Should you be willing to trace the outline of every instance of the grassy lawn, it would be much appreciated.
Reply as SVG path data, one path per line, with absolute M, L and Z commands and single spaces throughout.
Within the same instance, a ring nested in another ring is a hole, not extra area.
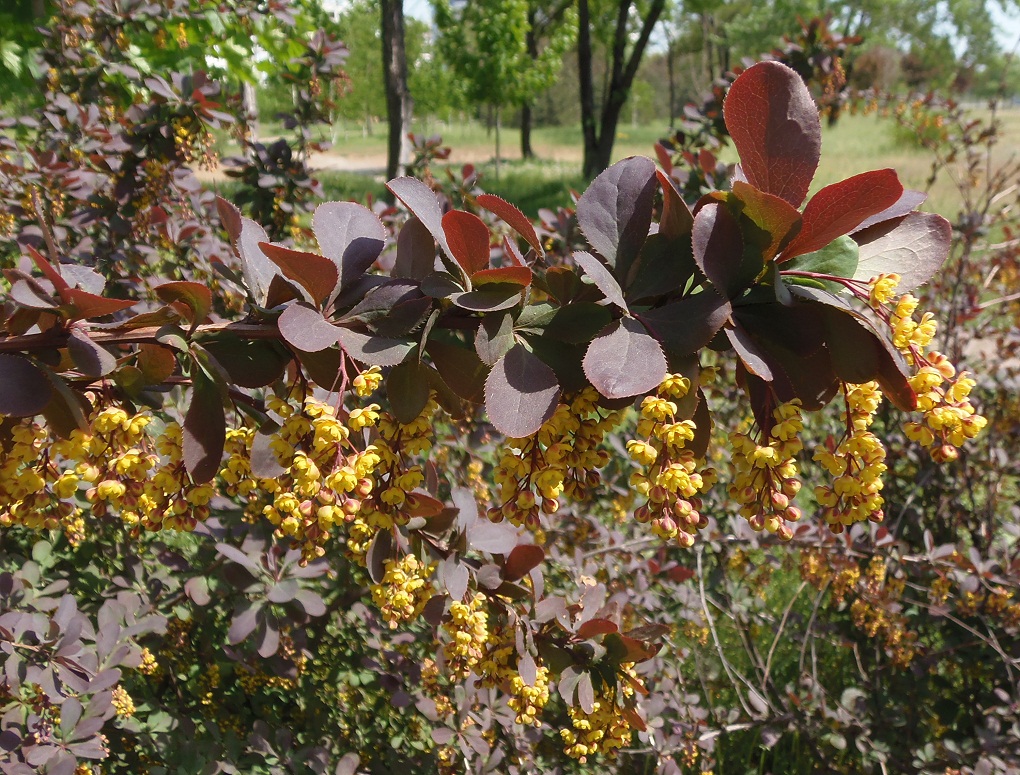
M 529 162 L 520 158 L 518 130 L 504 127 L 501 134 L 502 162 L 497 178 L 494 162 L 495 134 L 476 122 L 448 125 L 434 121 L 414 127 L 416 132 L 441 135 L 444 143 L 454 150 L 447 164 L 458 173 L 462 164 L 473 163 L 482 174 L 481 187 L 516 203 L 533 218 L 540 208 L 570 204 L 570 190 L 584 191 L 585 183 L 579 172 L 583 149 L 581 126 L 542 127 L 533 131 L 533 145 L 539 158 Z M 927 191 L 932 158 L 929 152 L 915 144 L 892 120 L 876 116 L 844 115 L 835 127 L 823 126 L 822 158 L 812 190 L 867 170 L 891 167 L 897 170 L 905 187 Z M 376 199 L 384 193 L 383 178 L 379 171 L 385 164 L 385 125 L 376 125 L 368 136 L 360 125 L 336 126 L 333 135 L 335 141 L 322 166 L 317 175 L 324 184 L 326 198 L 365 201 L 369 194 Z M 667 132 L 664 125 L 632 126 L 626 123 L 620 127 L 614 149 L 614 161 L 635 154 L 654 156 L 653 143 Z M 925 208 L 955 219 L 960 207 L 960 196 L 949 176 L 942 175 L 931 188 Z M 994 156 L 1002 162 L 1020 145 L 1020 109 L 1001 113 L 1004 135 Z M 280 127 L 265 123 L 260 132 L 265 139 L 279 135 Z M 730 145 L 720 152 L 724 161 L 736 161 L 736 154 Z M 225 153 L 233 152 L 225 142 L 220 146 Z M 434 172 L 441 175 L 442 164 Z

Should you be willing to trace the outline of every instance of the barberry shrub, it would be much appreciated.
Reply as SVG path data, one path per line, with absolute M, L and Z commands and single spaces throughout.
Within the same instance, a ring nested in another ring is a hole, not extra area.
M 725 122 L 742 160 L 730 191 L 708 193 L 690 210 L 669 178 L 648 159 L 630 158 L 602 173 L 578 200 L 576 218 L 589 247 L 558 260 L 518 208 L 492 195 L 472 199 L 499 222 L 448 206 L 413 177 L 389 182 L 407 217 L 392 234 L 371 211 L 351 203 L 322 203 L 311 218 L 318 253 L 271 242 L 264 228 L 221 199 L 218 208 L 240 269 L 221 273 L 244 303 L 236 318 L 213 319 L 214 295 L 206 283 L 177 279 L 131 297 L 105 293 L 101 275 L 80 273 L 55 241 L 26 249 L 20 268 L 8 268 L 0 362 L 1 522 L 10 545 L 90 547 L 89 553 L 150 546 L 153 555 L 119 560 L 117 608 L 99 608 L 95 639 L 62 589 L 34 590 L 46 552 L 4 580 L 0 637 L 8 648 L 2 740 L 13 767 L 63 770 L 107 757 L 121 767 L 156 767 L 174 761 L 167 730 L 202 730 L 221 760 L 323 771 L 331 758 L 351 772 L 353 751 L 378 768 L 430 751 L 440 769 L 531 768 L 626 754 L 693 769 L 714 738 L 704 738 L 705 710 L 688 700 L 683 660 L 703 636 L 721 649 L 720 631 L 706 603 L 704 547 L 727 539 L 720 520 L 735 510 L 754 541 L 826 542 L 880 535 L 886 451 L 873 423 L 884 401 L 912 414 L 903 431 L 939 463 L 950 463 L 985 424 L 968 398 L 975 382 L 931 347 L 937 328 L 910 293 L 933 276 L 950 251 L 950 227 L 885 169 L 821 189 L 804 204 L 821 151 L 818 111 L 797 73 L 768 61 L 745 70 L 725 98 Z M 735 710 L 774 730 L 782 723 L 770 652 L 759 691 L 726 660 Z M 909 663 L 902 623 L 866 601 L 898 595 L 877 565 L 852 615 Z M 333 713 L 376 676 L 388 695 L 359 722 L 330 729 Z M 862 578 L 855 565 L 835 580 L 806 554 L 802 580 L 845 597 Z M 704 613 L 675 615 L 647 582 L 663 571 L 674 584 L 698 577 L 672 604 Z M 806 448 L 805 419 L 835 402 L 836 432 Z M 631 553 L 652 546 L 657 560 L 632 560 L 633 574 L 599 565 L 600 553 Z M 370 725 L 387 730 L 390 754 L 363 742 Z M 158 564 L 192 575 L 139 583 Z M 667 735 L 659 721 L 672 696 L 681 716 Z M 272 735 L 258 709 L 268 704 L 284 715 Z M 202 652 L 225 641 L 227 661 L 203 662 Z M 160 653 L 140 645 L 153 632 L 166 633 Z M 183 754 L 192 772 L 210 763 L 191 749 Z M 299 684 L 309 698 L 284 710 Z M 805 469 L 824 483 L 804 489 Z M 825 715 L 809 703 L 804 718 Z M 221 594 L 234 610 L 211 604 Z

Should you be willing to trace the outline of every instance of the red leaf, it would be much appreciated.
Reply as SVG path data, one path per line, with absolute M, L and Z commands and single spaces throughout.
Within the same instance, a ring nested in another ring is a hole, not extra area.
M 202 323 L 208 316 L 212 308 L 212 293 L 209 287 L 201 283 L 184 281 L 176 281 L 163 284 L 155 288 L 156 295 L 165 302 L 170 303 L 178 301 L 183 302 L 191 311 L 191 321 L 193 327 Z
M 531 544 L 522 544 L 515 547 L 507 558 L 503 575 L 506 581 L 515 581 L 524 577 L 544 560 L 545 553 L 541 546 Z
M 329 258 L 308 252 L 295 250 L 266 242 L 259 242 L 258 246 L 266 256 L 278 266 L 286 277 L 300 284 L 309 294 L 316 305 L 320 307 L 336 288 L 339 280 L 339 267 Z
M 669 239 L 676 239 L 690 233 L 693 225 L 693 216 L 689 208 L 679 193 L 672 179 L 657 169 L 656 174 L 663 192 L 663 209 L 660 219 L 659 232 Z M 662 147 L 657 144 L 657 150 Z
M 442 225 L 453 257 L 469 277 L 489 267 L 489 256 L 490 234 L 483 221 L 472 213 L 452 209 L 443 216 Z
M 508 236 L 504 236 L 502 243 L 503 245 L 504 254 L 509 257 L 514 265 L 524 267 L 526 263 L 523 256 L 520 252 L 515 241 L 511 240 Z
M 835 184 L 823 188 L 810 199 L 803 212 L 803 224 L 799 233 L 783 252 L 780 261 L 821 249 L 837 238 L 853 231 L 867 219 L 890 208 L 899 201 L 903 193 L 903 189 L 895 172 L 891 168 L 862 173 Z
M 471 276 L 472 283 L 475 287 L 493 283 L 508 283 L 525 287 L 530 286 L 532 281 L 532 272 L 530 268 L 525 266 L 510 266 L 491 269 L 482 269 Z
M 61 292 L 70 286 L 47 259 L 31 246 L 26 246 L 29 253 L 33 260 L 49 281 L 53 284 L 54 288 L 57 292 Z
M 509 225 L 535 249 L 536 253 L 541 257 L 545 254 L 540 240 L 531 221 L 516 206 L 497 196 L 490 194 L 482 194 L 476 197 L 476 202 L 482 207 L 494 213 Z
M 489 419 L 498 430 L 509 438 L 522 438 L 537 432 L 541 426 L 554 412 L 560 396 L 560 389 L 554 371 L 521 344 L 516 344 L 493 367 L 485 384 L 485 406 Z
M 724 104 L 725 123 L 741 159 L 741 167 L 748 182 L 761 190 L 781 197 L 796 207 L 805 199 L 820 158 L 821 130 L 816 105 L 800 76 L 790 68 L 777 62 L 768 61 L 756 64 L 744 71 L 732 84 Z
M 65 302 L 73 307 L 73 319 L 88 319 L 110 315 L 135 305 L 136 301 L 111 299 L 86 292 L 76 288 L 69 288 L 61 291 L 61 296 Z
M 236 206 L 219 196 L 216 196 L 216 203 L 217 209 L 222 225 L 227 232 L 232 244 L 235 244 L 240 236 L 242 227 L 242 217 L 240 211 Z
M 417 217 L 412 217 L 403 225 L 397 237 L 396 258 L 391 276 L 395 278 L 407 278 L 420 280 L 435 270 L 436 256 L 436 243 L 429 231 Z
M 577 630 L 577 636 L 584 639 L 588 639 L 600 635 L 616 633 L 620 630 L 617 624 L 607 619 L 593 618 L 583 623 Z

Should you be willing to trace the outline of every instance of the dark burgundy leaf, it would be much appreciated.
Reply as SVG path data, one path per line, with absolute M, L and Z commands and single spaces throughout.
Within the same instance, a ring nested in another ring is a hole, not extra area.
M 616 163 L 596 177 L 577 203 L 577 215 L 578 223 L 587 240 L 615 271 L 618 276 L 625 277 L 648 235 L 651 219 L 656 183 L 654 162 L 645 157 L 632 157 Z
M 584 712 L 589 714 L 593 712 L 594 708 L 594 690 L 590 673 L 583 672 L 578 681 L 576 689 L 577 693 L 577 704 Z
M 451 210 L 442 217 L 442 226 L 447 238 L 447 242 L 453 257 L 469 277 L 489 267 L 490 234 L 483 221 L 474 214 L 457 210 Z
M 205 606 L 211 601 L 211 597 L 209 593 L 208 579 L 202 576 L 197 576 L 189 579 L 185 582 L 184 589 L 188 597 L 199 606 Z
M 583 361 L 584 372 L 588 379 L 601 395 L 611 399 L 632 397 L 644 394 L 658 386 L 666 374 L 667 362 L 659 344 L 635 318 L 624 318 L 607 326 L 590 344 Z
M 483 285 L 476 289 L 462 293 L 454 294 L 451 299 L 455 305 L 461 308 L 477 312 L 490 312 L 509 309 L 521 303 L 523 287 L 517 284 L 504 282 Z
M 862 173 L 835 184 L 823 188 L 810 199 L 803 212 L 803 223 L 800 232 L 784 250 L 780 261 L 821 249 L 835 239 L 853 231 L 868 218 L 896 204 L 901 198 L 903 189 L 895 172 L 891 168 Z
M 858 266 L 853 278 L 866 281 L 885 273 L 897 273 L 902 277 L 897 289 L 900 293 L 910 291 L 927 282 L 943 264 L 948 257 L 952 239 L 952 226 L 944 217 L 930 213 L 914 212 L 897 221 L 888 221 L 852 235 L 860 246 Z
M 758 189 L 781 197 L 796 207 L 802 203 L 808 191 L 820 158 L 821 132 L 817 107 L 802 79 L 793 69 L 774 61 L 756 63 L 743 72 L 731 86 L 724 103 L 724 114 L 726 126 L 741 159 L 741 168 L 747 181 Z
M 385 573 L 385 562 L 394 558 L 395 548 L 392 531 L 388 529 L 381 529 L 376 533 L 369 547 L 366 558 L 369 575 L 373 583 L 381 583 Z
M 97 378 L 110 374 L 117 367 L 117 360 L 109 351 L 92 341 L 85 332 L 77 328 L 72 328 L 69 333 L 68 342 L 68 351 L 77 369 L 86 376 Z
M 157 385 L 161 384 L 176 371 L 177 361 L 172 351 L 162 346 L 150 344 L 140 344 L 136 358 L 136 363 L 149 385 Z
M 266 256 L 278 266 L 287 278 L 295 281 L 308 292 L 311 302 L 321 307 L 337 288 L 339 279 L 339 266 L 329 258 L 304 251 L 300 251 L 267 242 L 259 242 L 258 246 Z
M 518 663 L 518 673 L 526 686 L 534 686 L 537 680 L 537 664 L 533 656 L 529 653 L 525 653 L 521 657 Z
M 493 367 L 485 384 L 485 399 L 486 411 L 491 422 L 501 433 L 511 438 L 526 437 L 538 431 L 541 426 L 554 413 L 560 394 L 560 388 L 554 372 L 522 344 L 516 344 Z
M 697 352 L 709 343 L 730 317 L 731 311 L 730 304 L 711 288 L 706 287 L 701 292 L 640 314 L 639 318 L 662 344 L 665 350 L 674 358 Z
M 448 244 L 442 221 L 443 217 L 442 207 L 435 194 L 426 184 L 412 177 L 403 177 L 392 180 L 386 184 L 388 188 L 428 230 L 446 254 L 452 259 L 454 258 Z
M 75 430 L 87 431 L 89 426 L 88 415 L 92 410 L 92 405 L 81 393 L 70 388 L 66 382 L 54 373 L 48 371 L 47 376 L 53 388 L 50 399 L 42 411 L 43 416 L 51 429 L 61 438 L 69 438 L 70 434 Z
M 391 277 L 420 280 L 435 270 L 436 258 L 436 245 L 435 240 L 427 228 L 415 217 L 411 217 L 402 227 L 397 237 L 396 258 Z
M 747 370 L 752 374 L 768 382 L 772 382 L 773 374 L 763 355 L 751 336 L 740 326 L 732 328 L 726 328 L 725 332 L 728 339 Z
M 271 384 L 281 377 L 292 356 L 279 342 L 268 340 L 246 340 L 228 333 L 218 335 L 216 339 L 205 341 L 204 346 L 237 386 L 248 388 L 260 388 Z
M 516 206 L 497 196 L 490 194 L 481 194 L 475 198 L 478 205 L 496 214 L 522 237 L 526 240 L 539 256 L 544 256 L 544 249 L 532 223 Z
M 42 287 L 37 281 L 31 278 L 25 278 L 14 281 L 8 297 L 15 303 L 25 308 L 37 310 L 48 310 L 56 308 L 57 303 Z
M 287 307 L 279 317 L 278 324 L 282 337 L 295 348 L 307 352 L 316 352 L 327 349 L 338 342 L 341 329 L 331 323 L 317 310 L 300 303 L 294 303 Z
M 579 638 L 588 639 L 598 636 L 618 632 L 619 628 L 615 622 L 602 618 L 593 618 L 581 624 L 576 633 Z
M 713 419 L 703 392 L 699 387 L 698 394 L 699 400 L 692 419 L 695 424 L 695 437 L 687 446 L 697 459 L 705 458 L 711 441 L 713 424 Z
M 446 588 L 451 598 L 455 601 L 462 601 L 467 591 L 469 579 L 469 572 L 467 566 L 453 560 L 445 562 L 445 578 Z
M 338 265 L 340 286 L 346 288 L 367 272 L 382 252 L 386 238 L 386 230 L 376 215 L 362 205 L 350 202 L 327 202 L 318 206 L 313 215 L 312 226 L 322 254 Z
M 743 239 L 737 222 L 724 204 L 712 202 L 702 207 L 695 216 L 692 241 L 694 259 L 701 271 L 725 299 L 733 299 L 752 283 L 763 267 L 762 256 L 751 255 L 745 258 Z
M 383 367 L 388 366 L 395 366 L 403 361 L 414 346 L 409 342 L 402 340 L 362 333 L 343 326 L 337 326 L 337 339 L 345 352 L 359 362 Z
M 502 315 L 494 314 L 483 317 L 475 335 L 475 349 L 482 362 L 490 366 L 494 364 L 513 347 L 515 342 L 514 335 L 514 321 L 512 315 L 507 313 Z
M 312 381 L 329 392 L 340 388 L 342 377 L 341 372 L 342 352 L 339 347 L 331 347 L 314 353 L 298 351 L 296 353 L 301 364 Z
M 0 354 L 0 415 L 16 417 L 30 417 L 39 414 L 48 404 L 52 391 L 52 387 L 44 372 L 24 357 L 8 354 Z
M 183 457 L 186 468 L 196 483 L 210 482 L 217 473 L 224 448 L 226 432 L 224 407 L 220 388 L 195 364 L 192 369 L 192 380 L 191 399 L 183 424 Z
M 461 398 L 474 403 L 484 402 L 485 381 L 489 371 L 474 350 L 440 341 L 430 340 L 427 346 L 427 352 L 444 382 Z
M 591 253 L 585 252 L 574 252 L 573 257 L 574 262 L 581 267 L 608 300 L 625 311 L 629 310 L 622 290 L 617 280 L 609 269 Z
M 656 170 L 656 175 L 663 192 L 663 208 L 659 225 L 659 233 L 671 240 L 690 234 L 693 224 L 693 216 L 688 206 L 681 196 L 671 178 L 660 170 Z
M 207 318 L 212 309 L 213 303 L 212 291 L 208 286 L 198 282 L 182 281 L 176 281 L 163 284 L 155 288 L 156 295 L 166 303 L 182 302 L 190 309 L 192 327 L 199 325 Z
M 545 334 L 553 339 L 573 344 L 589 343 L 595 335 L 612 321 L 612 313 L 609 307 L 591 302 L 576 302 L 557 308 L 552 318 L 545 326 Z
M 430 386 L 428 374 L 430 368 L 412 359 L 393 367 L 386 379 L 386 392 L 394 415 L 399 422 L 407 424 L 415 420 L 427 404 L 430 392 Z
M 279 647 L 280 637 L 280 633 L 278 627 L 278 623 L 274 615 L 267 613 L 264 618 L 258 635 L 259 645 L 256 652 L 265 659 L 276 653 Z
M 696 267 L 693 257 L 691 241 L 689 235 L 673 240 L 659 233 L 649 236 L 645 243 L 628 279 L 626 295 L 630 302 L 671 293 L 684 289 L 694 275 Z

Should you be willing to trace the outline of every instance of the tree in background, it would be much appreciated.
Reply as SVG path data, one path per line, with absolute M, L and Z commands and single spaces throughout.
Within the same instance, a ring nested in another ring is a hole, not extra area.
M 544 50 L 538 53 L 538 32 L 534 31 L 535 41 L 531 51 L 528 38 L 532 18 L 538 18 L 540 4 L 523 0 L 480 0 L 476 2 L 452 4 L 449 0 L 435 0 L 434 5 L 436 23 L 440 31 L 439 48 L 444 58 L 465 85 L 468 98 L 474 103 L 491 107 L 496 114 L 496 164 L 499 169 L 501 112 L 506 107 L 530 102 L 534 94 L 550 86 L 559 72 L 562 55 L 570 44 L 571 36 L 566 24 L 554 29 L 552 24 L 545 25 L 545 33 L 551 36 Z
M 403 175 L 410 160 L 411 148 L 409 137 L 414 104 L 408 85 L 403 0 L 381 0 L 383 69 L 385 85 L 388 126 L 387 178 Z
M 618 123 L 652 32 L 665 7 L 665 0 L 653 0 L 643 3 L 635 3 L 631 0 L 620 0 L 611 3 L 580 0 L 578 20 L 578 53 L 580 94 L 584 140 L 583 174 L 590 179 L 609 166 Z M 593 54 L 592 25 L 609 34 L 609 71 L 599 111 L 597 110 L 593 72 Z
M 527 50 L 530 57 L 536 61 L 540 59 L 540 44 L 545 43 L 547 48 L 566 49 L 574 40 L 575 15 L 573 11 L 574 0 L 555 0 L 551 3 L 540 0 L 528 0 L 528 25 L 526 35 Z M 533 123 L 532 106 L 535 94 L 531 94 L 521 103 L 521 148 L 522 158 L 534 158 L 535 154 L 531 145 L 531 131 Z

